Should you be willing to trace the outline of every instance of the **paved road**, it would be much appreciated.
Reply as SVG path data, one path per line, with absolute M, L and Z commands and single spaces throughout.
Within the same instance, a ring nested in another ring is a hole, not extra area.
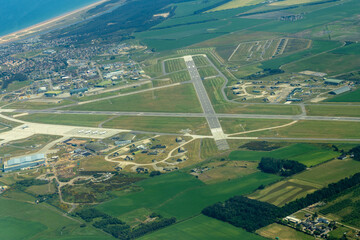
M 257 119 L 274 119 L 297 120 L 308 120 L 331 121 L 341 121 L 360 122 L 360 117 L 342 117 L 320 116 L 315 116 L 293 115 L 275 115 L 253 114 L 223 114 L 219 113 L 215 114 L 199 113 L 174 113 L 152 112 L 129 112 L 107 111 L 86 111 L 64 110 L 49 109 L 43 110 L 33 110 L 11 109 L 4 109 L 3 112 L 11 112 L 13 111 L 21 113 L 27 113 L 31 114 L 38 113 L 68 114 L 83 114 L 87 115 L 91 114 L 98 115 L 106 115 L 129 116 L 144 116 L 167 117 L 210 117 L 215 115 L 218 118 L 234 118 Z M 2 110 L 0 108 L 0 113 Z
M 226 140 L 226 137 L 223 131 L 217 116 L 211 102 L 209 98 L 198 71 L 193 60 L 191 56 L 185 56 L 184 58 L 190 75 L 192 80 L 198 97 L 206 118 L 209 126 L 214 137 L 216 143 L 219 150 L 226 150 L 230 148 Z

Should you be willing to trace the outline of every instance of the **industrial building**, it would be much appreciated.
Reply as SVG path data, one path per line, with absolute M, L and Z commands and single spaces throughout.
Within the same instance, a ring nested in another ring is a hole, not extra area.
M 338 95 L 349 91 L 352 89 L 348 86 L 344 86 L 344 87 L 339 88 L 332 91 L 331 90 L 330 94 Z
M 325 84 L 334 85 L 338 85 L 342 83 L 343 81 L 344 80 L 334 79 L 326 79 L 325 82 Z
M 26 168 L 33 167 L 45 164 L 45 155 L 43 154 L 36 154 L 34 155 L 30 155 L 21 157 L 13 158 L 5 162 L 4 163 L 3 168 L 3 172 L 6 172 L 20 170 Z

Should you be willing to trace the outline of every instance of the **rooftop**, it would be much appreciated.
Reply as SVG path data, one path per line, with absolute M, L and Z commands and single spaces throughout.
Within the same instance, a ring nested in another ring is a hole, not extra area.
M 43 154 L 37 154 L 33 155 L 30 155 L 11 159 L 6 162 L 7 166 L 10 166 L 20 164 L 31 162 L 43 159 L 45 158 L 45 155 Z

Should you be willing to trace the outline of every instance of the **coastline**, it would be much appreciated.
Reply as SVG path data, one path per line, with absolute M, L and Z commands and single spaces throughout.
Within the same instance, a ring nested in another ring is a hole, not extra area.
M 0 44 L 8 43 L 14 41 L 27 37 L 32 34 L 41 32 L 46 30 L 50 30 L 52 28 L 56 25 L 61 24 L 65 22 L 71 22 L 73 17 L 73 20 L 76 20 L 76 17 L 80 15 L 80 14 L 110 0 L 100 0 L 96 2 L 86 6 L 66 13 L 48 20 L 39 23 L 26 28 L 20 30 L 0 37 Z

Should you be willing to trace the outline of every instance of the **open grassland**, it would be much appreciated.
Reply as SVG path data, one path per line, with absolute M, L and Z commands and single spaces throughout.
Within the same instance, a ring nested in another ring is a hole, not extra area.
M 55 107 L 64 106 L 73 103 L 72 101 L 68 100 L 58 100 L 60 101 L 59 103 L 47 102 L 46 101 L 42 102 L 39 99 L 39 102 L 29 101 L 19 101 L 8 105 L 3 108 L 12 109 L 36 109 L 34 110 L 46 109 Z
M 291 63 L 283 66 L 283 70 L 290 72 L 299 72 L 303 71 L 308 70 L 327 73 L 329 75 L 334 75 L 338 74 L 345 73 L 359 69 L 358 60 L 360 55 L 351 55 L 328 53 L 323 53 L 323 54 L 309 58 L 297 61 L 296 63 Z
M 53 207 L 43 203 L 38 205 L 21 200 L 1 198 L 0 201 L 0 228 L 2 229 L 1 238 L 14 240 L 33 239 L 45 240 L 46 239 L 55 239 L 59 240 L 64 239 L 75 239 L 73 240 L 89 239 L 93 240 L 98 239 L 114 239 L 90 226 L 81 228 L 79 222 L 67 217 L 63 216 L 63 213 Z
M 182 58 L 179 58 L 175 59 L 167 60 L 164 62 L 165 68 L 166 73 L 169 73 L 186 69 L 186 67 L 185 60 Z
M 224 200 L 235 195 L 239 195 L 249 193 L 262 184 L 268 184 L 280 178 L 274 175 L 264 174 L 259 172 L 240 178 L 209 185 L 205 184 L 193 176 L 180 172 L 176 172 L 160 176 L 148 180 L 137 183 L 143 190 L 139 192 L 128 194 L 97 206 L 102 211 L 115 216 L 119 216 L 139 208 L 146 208 L 159 213 L 166 217 L 175 216 L 179 221 L 199 214 L 203 208 L 216 202 Z
M 179 86 L 162 89 L 141 93 L 142 94 L 124 96 L 116 98 L 70 107 L 65 108 L 69 110 L 92 111 L 130 111 L 159 112 L 202 112 L 201 107 L 192 84 L 185 84 Z M 177 101 L 168 101 L 171 99 L 175 99 Z
M 107 115 L 96 115 L 90 114 L 92 115 L 82 114 L 55 114 L 35 113 L 37 114 L 24 115 L 26 116 L 19 117 L 19 119 L 30 122 L 43 123 L 48 124 L 69 125 L 74 126 L 97 127 L 102 122 L 107 120 L 111 118 L 113 116 Z
M 155 232 L 140 238 L 140 240 L 148 240 L 152 239 L 163 240 L 173 239 L 184 240 L 196 240 L 200 239 L 215 240 L 224 240 L 243 239 L 260 240 L 265 238 L 260 237 L 255 234 L 247 232 L 240 228 L 235 227 L 230 224 L 202 215 L 200 215 L 184 221 L 161 230 Z
M 114 171 L 115 167 L 119 164 L 116 163 L 105 161 L 103 156 L 94 156 L 85 158 L 81 161 L 80 162 L 80 167 L 84 169 L 84 171 Z
M 220 122 L 223 128 L 224 132 L 228 134 L 244 132 L 254 130 L 283 125 L 291 122 L 291 120 L 271 119 L 242 119 L 224 118 L 220 118 Z
M 319 105 L 307 105 L 306 108 L 307 114 L 313 116 L 334 116 L 353 117 L 360 117 L 360 107 L 358 106 L 345 106 Z
M 360 89 L 356 89 L 356 90 L 336 96 L 333 98 L 326 100 L 326 102 L 360 102 Z
M 360 2 L 357 0 L 351 0 L 349 1 L 343 2 L 340 4 L 336 2 L 327 7 L 323 8 L 317 8 L 312 11 L 313 6 L 310 7 L 309 11 L 304 18 L 298 21 L 269 21 L 268 23 L 256 26 L 251 30 L 258 31 L 266 31 L 281 32 L 296 33 L 305 30 L 324 25 L 325 24 L 353 16 L 353 15 L 358 14 L 358 10 L 360 7 Z
M 216 11 L 218 11 L 230 9 L 243 7 L 253 5 L 254 5 L 264 2 L 261 0 L 233 0 L 220 6 L 210 10 L 209 12 Z
M 256 133 L 251 133 L 247 136 L 268 137 L 274 137 L 307 138 L 323 138 L 346 139 L 360 139 L 360 122 L 329 121 L 317 121 L 300 121 L 290 126 L 282 128 L 270 130 L 263 131 Z
M 307 57 L 327 51 L 334 49 L 341 46 L 341 42 L 334 41 L 320 40 L 313 40 L 315 41 L 311 41 L 311 45 L 310 48 L 299 52 L 284 56 L 280 56 L 276 58 L 269 60 L 265 61 L 261 63 L 263 68 L 280 68 L 282 65 L 301 60 L 302 58 Z
M 321 185 L 295 179 L 290 179 L 288 180 L 281 181 L 269 186 L 262 190 L 259 190 L 249 196 L 250 198 L 269 203 L 273 204 L 277 206 L 282 206 L 287 203 L 295 200 L 299 198 L 304 197 L 308 194 L 320 189 L 323 186 Z
M 230 153 L 229 157 L 231 160 L 256 161 L 260 161 L 262 157 L 270 157 L 279 159 L 283 159 L 294 160 L 302 163 L 310 167 L 332 159 L 340 155 L 340 153 L 335 151 L 330 147 L 326 145 L 316 144 L 301 143 L 297 143 L 292 145 L 274 150 L 265 152 L 261 151 L 246 151 L 244 150 L 234 151 Z
M 256 233 L 268 239 L 274 239 L 278 238 L 282 240 L 311 240 L 315 239 L 311 236 L 286 226 L 275 223 L 270 225 L 269 225 L 256 231 Z
M 187 81 L 190 81 L 191 79 L 189 72 L 187 70 L 183 70 L 185 71 L 174 72 L 163 76 L 159 78 L 157 79 L 159 80 L 153 80 L 153 86 L 156 87 L 163 86 L 175 83 Z
M 119 90 L 102 93 L 93 95 L 86 95 L 88 96 L 73 98 L 76 100 L 82 102 L 82 101 L 86 101 L 103 98 L 117 95 L 127 93 L 138 91 L 151 88 L 152 86 L 151 82 L 146 84 L 142 84 L 137 86 L 131 87 L 127 87 Z
M 166 117 L 157 117 L 135 116 L 120 116 L 104 124 L 103 127 L 112 128 L 116 128 L 133 130 L 138 131 L 160 132 L 171 133 L 181 133 L 181 130 L 185 130 L 190 129 L 193 134 L 202 134 L 206 135 L 211 134 L 207 124 L 205 118 L 188 118 Z
M 242 161 L 221 161 L 217 162 L 211 162 L 203 166 L 211 169 L 200 174 L 198 178 L 202 181 L 208 184 L 217 183 L 215 182 L 220 182 L 245 176 L 253 173 L 257 171 L 258 162 Z
M 239 104 L 228 102 L 225 100 L 222 94 L 221 89 L 225 81 L 223 78 L 217 77 L 218 78 L 207 79 L 203 82 L 212 103 L 216 112 L 221 113 L 229 113 L 234 114 L 239 113 L 239 114 L 243 113 L 248 114 L 270 114 L 289 115 L 293 115 L 300 114 L 301 110 L 298 106 L 292 105 L 281 105 L 259 104 L 253 105 L 243 104 Z
M 8 130 L 10 129 L 18 126 L 22 124 L 21 123 L 13 121 L 11 121 L 7 119 L 0 117 L 0 133 L 3 130 Z
M 352 175 L 359 172 L 360 163 L 359 161 L 355 161 L 351 159 L 347 159 L 345 160 L 333 160 L 329 162 L 325 163 L 293 176 L 294 179 L 298 179 L 304 181 L 311 182 L 317 184 L 321 184 L 325 186 L 330 183 L 336 182 L 344 178 Z

